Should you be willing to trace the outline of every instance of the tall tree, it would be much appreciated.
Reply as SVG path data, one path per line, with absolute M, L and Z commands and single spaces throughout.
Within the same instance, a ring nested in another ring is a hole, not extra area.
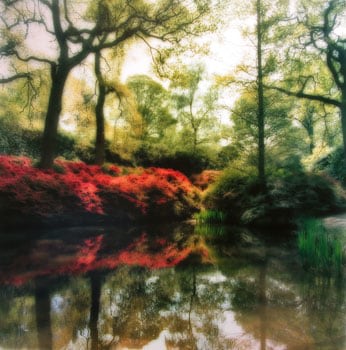
M 299 14 L 296 25 L 298 32 L 296 39 L 296 43 L 292 44 L 292 40 L 288 43 L 289 47 L 286 53 L 290 53 L 290 57 L 285 62 L 286 67 L 291 67 L 285 78 L 285 84 L 270 87 L 286 94 L 336 107 L 340 112 L 343 143 L 346 164 L 346 37 L 343 29 L 345 25 L 346 5 L 346 0 L 313 1 L 313 3 L 302 0 L 299 3 Z M 320 68 L 311 72 L 311 66 Z M 321 68 L 319 62 L 322 62 L 326 69 Z M 302 67 L 302 69 L 294 69 L 293 67 Z
M 95 150 L 95 164 L 100 165 L 104 164 L 105 158 L 105 131 L 104 110 L 104 106 L 107 93 L 107 87 L 103 78 L 101 71 L 101 52 L 95 52 L 95 73 L 97 80 L 98 89 L 98 93 L 97 102 L 95 106 L 96 127 Z
M 171 78 L 171 87 L 176 104 L 178 118 L 183 127 L 184 139 L 191 148 L 193 152 L 196 152 L 197 148 L 201 144 L 210 142 L 215 135 L 214 131 L 217 124 L 217 119 L 216 117 L 218 93 L 216 87 L 209 87 L 205 92 L 201 87 L 204 77 L 204 68 L 198 65 L 195 67 L 189 66 L 181 67 L 175 72 Z
M 298 142 L 300 129 L 292 125 L 292 121 L 290 115 L 291 104 L 288 98 L 279 100 L 280 93 L 273 91 L 267 91 L 264 97 L 264 108 L 266 112 L 266 117 L 264 120 L 264 143 L 266 146 L 266 171 L 268 174 L 269 169 L 276 171 L 277 167 L 289 163 L 288 158 L 293 159 L 292 154 L 299 154 L 297 147 L 304 148 L 305 144 Z M 231 111 L 231 116 L 232 124 L 231 135 L 232 145 L 236 151 L 232 166 L 241 166 L 244 171 L 244 166 L 249 166 L 249 172 L 253 172 L 253 168 L 258 169 L 258 100 L 256 87 L 251 90 L 245 91 L 235 103 Z
M 110 78 L 105 78 L 105 72 L 103 72 L 101 62 L 101 57 L 108 65 L 110 61 L 106 58 L 101 56 L 101 52 L 97 52 L 95 55 L 94 70 L 96 78 L 97 88 L 97 95 L 95 107 L 96 126 L 95 149 L 95 164 L 101 165 L 105 162 L 106 148 L 106 124 L 105 107 L 110 104 L 107 101 L 107 97 L 112 94 L 113 100 L 117 100 L 117 106 L 118 112 L 124 116 L 126 114 L 132 114 L 132 120 L 135 121 L 138 116 L 138 112 L 134 110 L 135 106 L 130 92 L 127 88 L 126 85 L 119 82 L 119 72 L 122 70 L 118 67 L 116 75 Z M 136 121 L 132 125 L 133 130 L 136 130 Z M 120 66 L 119 60 L 114 60 L 113 58 L 112 63 L 116 62 Z M 114 49 L 112 54 L 117 54 Z M 109 71 L 107 75 L 111 75 Z M 127 118 L 129 122 L 131 120 Z
M 155 3 L 142 0 L 127 1 L 117 0 L 112 1 L 100 0 L 94 2 L 88 1 L 86 5 L 67 0 L 17 0 L 11 1 L 1 0 L 1 18 L 2 32 L 6 33 L 6 41 L 0 46 L 0 56 L 31 63 L 35 62 L 47 64 L 50 68 L 51 84 L 50 93 L 44 127 L 40 165 L 43 169 L 51 167 L 54 159 L 59 119 L 62 107 L 63 96 L 66 80 L 72 69 L 80 64 L 92 53 L 97 53 L 104 49 L 115 47 L 134 37 L 143 38 L 153 38 L 166 41 L 177 42 L 187 35 L 195 34 L 206 29 L 202 24 L 203 15 L 207 14 L 209 9 L 208 1 L 197 0 L 192 3 L 182 0 L 162 0 Z M 44 33 L 49 41 L 54 41 L 53 55 L 49 50 L 42 56 L 25 50 L 25 37 L 37 31 L 38 26 Z M 106 8 L 107 18 L 103 21 L 97 21 L 98 12 L 96 8 Z
M 242 92 L 242 96 L 252 97 L 256 103 L 256 120 L 251 119 L 251 124 L 255 121 L 256 127 L 252 126 L 252 131 L 256 131 L 257 163 L 257 176 L 262 188 L 265 189 L 266 181 L 266 142 L 270 137 L 266 136 L 266 124 L 266 120 L 269 116 L 267 109 L 268 105 L 267 100 L 266 82 L 270 77 L 276 68 L 275 61 L 274 43 L 276 42 L 281 22 L 286 19 L 287 5 L 287 0 L 268 1 L 264 0 L 249 0 L 242 5 L 246 7 L 245 13 L 246 19 L 254 25 L 245 31 L 244 39 L 250 42 L 252 62 L 248 60 L 237 67 L 235 76 L 227 77 L 220 80 L 224 83 L 231 84 L 237 84 L 240 88 Z M 250 114 L 254 112 L 252 108 Z
M 264 73 L 264 69 L 262 59 L 262 47 L 264 31 L 263 24 L 263 9 L 261 0 L 256 0 L 256 17 L 257 55 L 257 99 L 258 107 L 257 112 L 258 134 L 258 174 L 259 180 L 262 186 L 265 187 L 266 180 L 265 169 L 265 143 L 264 141 L 265 137 L 264 133 L 265 117 L 264 94 L 263 77 Z

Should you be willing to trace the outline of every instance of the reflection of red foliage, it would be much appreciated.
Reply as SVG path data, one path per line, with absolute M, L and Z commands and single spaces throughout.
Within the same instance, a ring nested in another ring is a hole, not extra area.
M 102 246 L 104 235 L 102 234 L 95 237 L 84 240 L 75 253 L 66 260 L 61 260 L 59 255 L 54 259 L 57 247 L 53 246 L 47 247 L 52 252 L 46 252 L 45 256 L 51 253 L 52 261 L 50 261 L 51 267 L 47 267 L 47 262 L 44 257 L 41 261 L 37 261 L 37 257 L 33 256 L 32 258 L 25 257 L 23 264 L 37 267 L 28 272 L 23 265 L 24 272 L 18 274 L 18 271 L 12 271 L 10 268 L 0 272 L 0 282 L 18 286 L 26 283 L 35 278 L 44 276 L 71 275 L 81 274 L 98 269 L 113 269 L 120 265 L 139 266 L 151 269 L 156 269 L 174 267 L 189 256 L 193 252 L 208 261 L 208 250 L 197 247 L 187 246 L 179 249 L 176 243 L 160 239 L 153 242 L 156 247 L 158 243 L 161 247 L 153 252 L 150 241 L 145 233 L 126 248 L 112 254 L 102 255 Z M 18 260 L 15 265 L 18 267 Z
M 82 162 L 57 161 L 56 166 L 61 169 L 59 173 L 52 170 L 41 170 L 33 167 L 30 160 L 24 157 L 0 156 L 0 193 L 7 198 L 10 207 L 20 212 L 45 216 L 78 210 L 98 214 L 108 214 L 114 212 L 119 205 L 131 210 L 139 216 L 155 210 L 164 205 L 173 207 L 174 203 L 178 201 L 187 208 L 192 205 L 196 191 L 186 177 L 179 172 L 169 169 L 150 168 L 146 169 L 136 169 L 137 173 L 119 176 L 121 169 L 112 164 L 104 171 L 101 167 L 88 165 Z

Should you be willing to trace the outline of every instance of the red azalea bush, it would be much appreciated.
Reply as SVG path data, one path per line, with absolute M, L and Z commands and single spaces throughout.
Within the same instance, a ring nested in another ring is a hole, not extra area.
M 59 172 L 52 170 L 41 170 L 33 167 L 30 159 L 25 157 L 0 156 L 0 197 L 6 200 L 6 208 L 22 214 L 45 216 L 57 215 L 67 213 L 88 213 L 111 215 L 120 210 L 130 213 L 132 217 L 139 218 L 148 215 L 172 216 L 181 217 L 189 215 L 196 206 L 198 192 L 182 173 L 169 169 L 151 168 L 147 169 L 139 168 L 134 169 L 135 174 L 121 175 L 121 169 L 114 165 L 110 165 L 106 169 L 99 166 L 87 165 L 82 162 L 74 162 L 59 160 L 54 165 Z
M 204 190 L 210 185 L 216 181 L 220 176 L 221 175 L 221 171 L 217 170 L 205 170 L 199 174 L 195 174 L 191 176 L 191 180 L 192 184 L 202 190 Z

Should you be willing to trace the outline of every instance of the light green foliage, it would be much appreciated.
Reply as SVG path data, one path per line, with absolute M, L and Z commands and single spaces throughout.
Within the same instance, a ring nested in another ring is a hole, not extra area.
M 329 107 L 306 100 L 300 100 L 295 102 L 294 106 L 291 112 L 291 116 L 294 122 L 298 123 L 298 127 L 302 128 L 303 133 L 302 134 L 307 145 L 308 149 L 305 153 L 312 155 L 316 150 L 320 152 L 327 146 L 332 146 L 336 144 L 338 140 L 339 132 L 335 126 L 338 121 L 333 110 Z
M 325 124 L 325 134 L 338 134 L 342 136 L 345 148 L 346 142 L 346 123 L 342 122 L 341 127 L 335 128 L 340 112 L 342 121 L 346 119 L 345 98 L 346 94 L 345 83 L 345 33 L 344 29 L 345 25 L 346 3 L 342 0 L 316 0 L 312 1 L 300 0 L 295 3 L 294 7 L 297 15 L 283 25 L 283 30 L 292 33 L 281 40 L 281 55 L 278 63 L 281 74 L 273 79 L 272 84 L 281 91 L 287 94 L 310 101 L 315 104 L 316 108 L 321 109 L 321 106 L 327 109 L 326 112 L 334 117 L 334 127 L 330 128 L 331 122 Z M 323 141 L 335 144 L 339 137 L 326 137 Z
M 140 28 L 140 32 L 144 37 L 149 33 L 154 33 L 158 37 L 163 37 L 167 40 L 175 41 L 184 37 L 188 32 L 195 33 L 201 33 L 208 29 L 208 24 L 201 21 L 197 21 L 198 16 L 202 16 L 209 12 L 210 1 L 200 0 L 189 2 L 178 0 L 161 0 L 157 1 L 137 0 L 133 0 L 130 2 L 119 0 L 99 0 L 90 2 L 90 7 L 86 18 L 93 22 L 97 23 L 101 30 L 109 31 L 114 29 L 114 23 L 121 24 L 123 29 L 131 29 L 137 32 L 136 29 Z M 186 30 L 181 30 L 183 25 L 186 25 Z
M 268 174 L 272 173 L 283 167 L 294 155 L 297 159 L 297 166 L 299 166 L 299 157 L 303 154 L 302 151 L 306 146 L 300 136 L 300 131 L 297 127 L 293 126 L 292 121 L 289 116 L 290 108 L 290 104 L 288 100 L 281 97 L 278 93 L 268 92 L 265 97 L 266 118 L 265 119 L 265 143 L 267 156 L 266 167 Z M 231 138 L 233 146 L 237 152 L 237 158 L 242 163 L 241 168 L 246 164 L 255 167 L 257 163 L 257 145 L 258 135 L 256 91 L 249 91 L 242 94 L 232 110 L 231 116 L 232 124 Z
M 174 125 L 176 121 L 173 116 L 171 110 L 172 109 L 170 95 L 168 91 L 159 83 L 147 76 L 132 76 L 127 81 L 127 85 L 134 94 L 136 99 L 138 111 L 141 115 L 143 119 L 142 122 L 142 140 L 149 142 L 158 142 L 164 137 L 168 128 Z
M 8 118 L 8 119 L 12 118 L 14 122 L 19 124 L 24 128 L 42 128 L 45 110 L 48 98 L 47 91 L 49 84 L 49 76 L 47 71 L 41 69 L 31 71 L 31 78 L 28 80 L 19 80 L 7 85 L 0 91 L 0 117 Z
M 170 88 L 172 92 L 175 103 L 176 110 L 179 122 L 182 126 L 181 135 L 182 142 L 185 142 L 185 148 L 190 148 L 194 153 L 202 144 L 216 143 L 220 138 L 220 126 L 217 119 L 218 99 L 218 92 L 216 87 L 212 86 L 207 88 L 203 87 L 204 79 L 204 69 L 200 64 L 194 67 L 190 66 L 181 66 L 175 71 L 171 77 L 171 84 Z
M 137 164 L 148 166 L 152 165 L 178 169 L 187 174 L 198 173 L 204 169 L 218 167 L 217 153 L 219 149 L 220 129 L 216 119 L 217 97 L 217 90 L 203 91 L 203 71 L 201 67 L 193 68 L 188 66 L 181 69 L 177 66 L 170 78 L 171 83 L 170 88 L 166 90 L 162 85 L 146 76 L 136 76 L 129 78 L 127 84 L 135 96 L 138 110 L 142 117 L 142 134 L 141 143 L 135 154 L 135 160 Z
M 335 273 L 339 274 L 342 272 L 343 262 L 343 255 L 341 242 L 326 230 L 321 220 L 309 218 L 310 219 L 304 219 L 301 225 L 302 226 L 298 234 L 298 244 L 299 252 L 302 258 L 303 265 L 314 272 L 319 273 L 326 273 L 330 274 Z

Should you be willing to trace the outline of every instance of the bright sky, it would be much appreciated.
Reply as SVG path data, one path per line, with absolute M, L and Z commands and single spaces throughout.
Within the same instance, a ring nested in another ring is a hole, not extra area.
M 209 48 L 211 53 L 203 59 L 207 69 L 210 74 L 226 74 L 232 71 L 244 58 L 249 49 L 249 45 L 245 41 L 240 32 L 240 21 L 238 21 L 229 26 L 223 33 L 223 35 L 212 35 L 209 40 L 210 42 Z M 122 73 L 122 80 L 124 81 L 128 76 L 136 74 L 151 74 L 151 57 L 149 51 L 145 45 L 140 43 L 135 45 L 128 51 Z
M 209 55 L 202 57 L 198 57 L 192 64 L 199 63 L 201 59 L 211 77 L 213 74 L 220 75 L 230 74 L 236 67 L 240 63 L 250 59 L 249 57 L 253 49 L 241 34 L 241 27 L 250 24 L 250 22 L 233 21 L 226 30 L 224 30 L 222 35 L 218 34 L 210 35 L 206 40 L 210 42 L 209 47 L 210 51 Z M 144 43 L 139 43 L 129 49 L 126 56 L 124 65 L 122 71 L 121 79 L 124 83 L 129 76 L 137 74 L 143 74 L 152 75 L 151 65 L 152 61 L 149 50 Z M 220 103 L 224 105 L 232 105 L 239 95 L 234 92 L 231 96 L 228 92 Z M 229 111 L 220 109 L 219 114 L 220 121 L 224 124 L 230 124 Z

